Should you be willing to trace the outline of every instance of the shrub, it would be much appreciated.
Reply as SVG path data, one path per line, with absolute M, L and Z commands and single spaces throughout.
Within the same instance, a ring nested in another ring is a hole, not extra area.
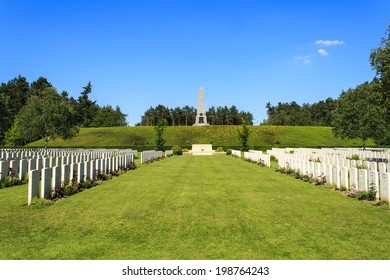
M 370 186 L 368 193 L 368 200 L 372 201 L 376 200 L 376 196 L 377 192 L 376 188 L 372 185 L 373 186 Z
M 361 165 L 356 165 L 356 168 L 359 169 L 367 169 L 367 167 L 363 164 Z
M 223 148 L 222 147 L 218 147 L 216 150 L 216 152 L 224 152 Z
M 133 163 L 129 163 L 126 168 L 126 170 L 133 170 L 137 169 L 137 167 L 135 163 L 136 162 L 131 162 Z
M 181 150 L 183 151 L 181 152 L 189 152 L 189 150 L 185 148 Z
M 313 185 L 320 186 L 325 185 L 326 181 L 323 177 L 319 177 L 315 178 L 312 178 L 310 181 L 310 183 L 315 184 Z
M 357 189 L 353 187 L 352 186 L 350 190 L 347 194 L 347 196 L 354 198 L 358 197 L 357 196 L 357 192 L 358 193 Z
M 294 178 L 299 179 L 303 179 L 303 175 L 299 172 L 301 171 L 296 171 L 294 175 Z
M 294 176 L 296 172 L 294 169 L 288 168 L 287 167 L 285 174 L 289 175 L 290 176 Z
M 310 177 L 309 175 L 305 174 L 304 176 L 303 174 L 301 180 L 305 182 L 309 182 L 311 178 Z
M 366 191 L 360 191 L 356 194 L 356 198 L 359 200 L 368 200 L 369 197 L 369 193 Z
M 227 155 L 231 155 L 232 154 L 232 150 L 231 149 L 227 149 L 226 154 Z
M 68 184 L 61 190 L 60 188 L 59 193 L 59 194 L 63 194 L 58 197 L 64 197 L 70 196 L 74 194 L 79 192 L 80 191 L 79 186 L 80 185 L 74 182 L 72 182 Z
M 0 181 L 0 188 L 6 188 L 11 187 L 16 185 L 20 185 L 22 183 L 21 180 L 20 180 L 12 174 L 8 176 L 3 179 L 5 180 Z
M 22 178 L 21 184 L 27 184 L 29 180 L 29 173 L 27 172 L 23 179 Z
M 242 147 L 242 151 L 249 151 L 248 141 L 249 139 L 250 133 L 251 133 L 249 128 L 244 120 L 242 120 L 242 131 L 238 130 L 238 137 L 241 143 Z
M 94 185 L 94 182 L 90 180 L 86 180 L 80 183 L 79 184 L 79 189 L 88 189 L 96 185 L 95 183 Z
M 181 155 L 183 154 L 183 150 L 178 145 L 174 145 L 172 148 L 174 156 L 175 155 Z
M 100 175 L 100 180 L 105 181 L 112 179 L 110 178 L 112 177 L 108 174 L 105 173 Z
M 360 160 L 359 155 L 355 154 L 351 156 L 350 159 L 351 160 L 359 160 L 359 158 Z
M 96 179 L 101 181 L 105 181 L 111 179 L 110 175 L 106 174 L 101 172 L 101 170 L 97 170 L 95 176 Z
M 278 162 L 277 158 L 273 155 L 271 155 L 270 158 L 270 160 L 274 162 Z

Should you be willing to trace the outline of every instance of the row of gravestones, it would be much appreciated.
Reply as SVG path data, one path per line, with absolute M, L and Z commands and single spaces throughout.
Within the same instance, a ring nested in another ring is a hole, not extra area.
M 286 167 L 287 164 L 291 166 L 298 165 L 294 162 L 306 162 L 307 164 L 310 162 L 319 162 L 323 164 L 329 164 L 338 166 L 342 167 L 344 166 L 350 168 L 354 167 L 356 168 L 360 168 L 364 169 L 381 171 L 386 170 L 390 171 L 390 163 L 380 162 L 375 161 L 351 160 L 347 159 L 331 158 L 327 157 L 321 160 L 314 160 L 310 159 L 303 160 L 292 155 L 284 155 L 278 157 L 278 163 L 279 167 Z
M 279 153 L 273 153 L 274 156 L 277 157 L 279 167 L 286 168 L 290 168 L 296 170 L 300 170 L 304 174 L 314 174 L 314 176 L 319 176 L 320 171 L 317 170 L 322 170 L 321 173 L 325 173 L 326 167 L 328 165 L 337 166 L 341 168 L 345 167 L 349 169 L 352 168 L 367 169 L 367 171 L 373 170 L 374 171 L 378 171 L 378 173 L 383 173 L 390 172 L 390 163 L 385 163 L 385 161 L 379 162 L 375 161 L 361 160 L 354 160 L 346 159 L 342 156 L 336 155 L 332 158 L 327 155 L 322 157 L 312 157 L 307 156 L 305 157 L 298 153 L 291 154 Z
M 6 176 L 12 175 L 22 180 L 26 175 L 28 171 L 37 169 L 38 170 L 49 167 L 60 166 L 63 164 L 70 164 L 89 161 L 98 158 L 99 155 L 102 159 L 113 157 L 110 153 L 94 154 L 79 154 L 63 156 L 51 157 L 43 157 L 39 154 L 37 157 L 29 158 L 18 158 L 12 159 L 0 160 L 0 180 L 4 180 Z M 130 153 L 127 155 L 134 155 L 134 153 Z
M 173 150 L 165 150 L 165 157 L 169 157 L 173 155 Z
M 237 157 L 241 157 L 241 151 L 239 150 L 232 150 L 232 155 Z
M 264 164 L 265 164 L 265 166 L 269 167 L 271 166 L 270 155 L 266 154 L 265 153 L 264 155 L 262 151 L 253 150 L 249 150 L 249 152 L 244 152 L 243 158 L 260 163 L 260 162 Z
M 5 161 L 15 159 L 24 159 L 50 157 L 65 157 L 67 156 L 80 157 L 84 160 L 98 159 L 101 158 L 110 157 L 118 155 L 123 155 L 132 154 L 137 155 L 137 151 L 130 149 L 123 150 L 115 149 L 98 149 L 92 150 L 74 149 L 70 150 L 68 149 L 64 150 L 60 149 L 49 149 L 45 150 L 41 149 L 0 149 L 0 161 Z
M 334 185 L 338 189 L 347 189 L 345 190 L 355 189 L 359 191 L 368 191 L 372 187 L 377 193 L 377 198 L 389 202 L 390 198 L 390 178 L 389 167 L 385 163 L 369 162 L 364 162 L 365 165 L 369 167 L 368 169 L 362 168 L 357 168 L 356 161 L 352 160 L 350 161 L 351 165 L 350 167 L 345 165 L 343 166 L 317 162 L 294 159 L 295 160 L 284 160 L 280 159 L 278 162 L 279 167 L 291 169 L 315 178 L 322 177 L 320 178 L 326 177 L 326 184 Z
M 304 148 L 294 149 L 284 148 L 286 149 L 278 148 L 274 148 L 271 150 L 267 151 L 268 154 L 273 155 L 277 158 L 287 154 L 291 154 L 298 159 L 305 160 L 320 160 L 322 163 L 327 158 L 332 158 L 341 160 L 350 158 L 356 155 L 360 158 L 365 160 L 366 159 L 371 161 L 384 162 L 386 163 L 390 161 L 390 149 L 375 149 L 370 151 L 353 148 L 332 148 L 312 149 Z
M 269 154 L 273 155 L 279 159 L 294 159 L 310 161 L 318 161 L 326 163 L 334 164 L 342 166 L 346 166 L 351 164 L 348 163 L 351 159 L 344 156 L 336 155 L 321 155 L 293 154 L 282 154 L 274 153 L 270 152 Z M 382 162 L 383 163 L 389 163 L 389 160 L 386 158 L 372 158 L 366 157 L 368 158 L 363 158 L 360 160 L 365 161 L 374 161 L 378 163 Z
M 163 155 L 162 151 L 157 151 L 152 150 L 148 151 L 143 151 L 140 158 L 141 160 L 141 164 L 143 164 L 154 160 L 159 159 L 163 157 Z
M 287 162 L 284 167 L 299 171 L 303 174 L 306 174 L 312 177 L 326 177 L 326 184 L 334 185 L 338 189 L 344 189 L 348 190 L 355 189 L 359 191 L 369 191 L 371 188 L 376 191 L 377 197 L 387 202 L 390 202 L 390 173 L 386 171 L 386 164 L 380 163 L 379 171 L 375 169 L 359 169 L 355 167 L 348 168 L 347 166 L 342 166 L 313 162 L 301 161 L 297 160 L 291 164 Z
M 271 165 L 270 155 L 266 154 L 262 154 L 264 153 L 261 151 L 253 150 L 248 151 L 250 152 L 244 152 L 243 157 L 245 159 L 259 163 L 262 163 L 266 165 L 264 166 L 270 167 Z M 232 155 L 236 156 L 237 157 L 241 157 L 241 151 L 237 150 L 232 150 Z
M 28 184 L 28 205 L 30 205 L 34 197 L 44 198 L 48 198 L 52 193 L 57 191 L 61 186 L 65 186 L 70 182 L 80 183 L 86 180 L 94 180 L 99 173 L 106 174 L 113 171 L 117 171 L 134 163 L 134 154 L 128 154 L 101 159 L 86 161 L 75 163 L 67 163 L 50 167 L 45 167 L 41 169 L 33 169 L 28 172 L 29 179 Z

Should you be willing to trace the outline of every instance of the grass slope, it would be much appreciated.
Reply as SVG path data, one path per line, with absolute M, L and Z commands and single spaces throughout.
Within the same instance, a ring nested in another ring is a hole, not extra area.
M 233 157 L 175 157 L 141 167 L 115 179 L 66 199 L 46 208 L 26 207 L 27 186 L 0 189 L 0 259 L 390 259 L 390 214 L 384 211 L 323 188 L 319 188 Z
M 277 126 L 251 126 L 251 133 L 249 141 L 249 145 L 253 147 L 268 147 L 272 146 L 293 147 L 358 147 L 362 144 L 360 140 L 342 140 L 334 137 L 330 127 L 299 127 Z M 155 132 L 153 127 L 143 127 L 138 127 L 95 128 L 85 128 L 81 129 L 79 135 L 69 141 L 58 139 L 49 142 L 49 147 L 107 147 L 118 148 L 130 147 L 141 150 L 154 147 Z M 176 144 L 182 147 L 191 147 L 192 144 L 211 143 L 215 147 L 221 146 L 227 148 L 239 147 L 241 145 L 238 139 L 237 130 L 242 128 L 239 126 L 228 126 L 188 127 L 183 126 L 179 127 L 167 127 L 164 136 L 166 140 L 166 147 L 169 148 Z M 43 147 L 45 143 L 41 140 L 28 145 L 31 147 Z M 374 142 L 370 141 L 366 144 L 374 147 Z

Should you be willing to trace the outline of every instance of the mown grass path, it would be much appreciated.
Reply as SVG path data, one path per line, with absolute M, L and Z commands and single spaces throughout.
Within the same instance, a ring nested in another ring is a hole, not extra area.
M 236 158 L 219 156 L 191 157 L 182 156 L 168 159 L 142 167 L 103 184 L 66 199 L 46 208 L 26 207 L 27 186 L 0 189 L 0 259 L 390 259 L 390 213 L 384 211 L 323 188 L 313 186 Z

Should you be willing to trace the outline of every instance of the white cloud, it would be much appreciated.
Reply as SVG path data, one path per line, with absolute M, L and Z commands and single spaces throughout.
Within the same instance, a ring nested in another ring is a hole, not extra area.
M 300 62 L 306 64 L 311 64 L 312 61 L 311 58 L 313 56 L 309 55 L 305 56 L 301 55 L 303 56 L 297 56 L 293 57 L 294 60 L 298 62 Z
M 340 45 L 344 44 L 344 41 L 340 40 L 318 40 L 314 43 L 317 45 L 330 46 Z
M 326 50 L 322 49 L 318 49 L 318 53 L 322 56 L 328 56 L 329 54 Z

